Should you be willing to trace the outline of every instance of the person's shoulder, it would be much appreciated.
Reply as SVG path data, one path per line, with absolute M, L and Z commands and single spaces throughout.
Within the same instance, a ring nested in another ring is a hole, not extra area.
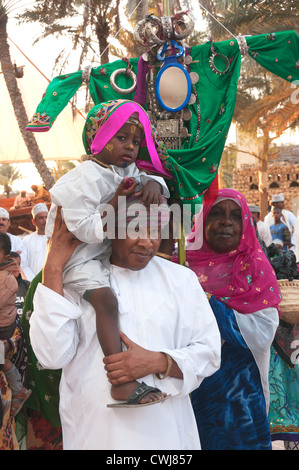
M 13 241 L 20 243 L 23 243 L 23 239 L 21 238 L 19 237 L 21 236 L 10 234 L 12 233 L 7 232 L 7 236 L 8 234 L 12 242 Z
M 29 234 L 24 237 L 23 240 L 24 244 L 26 244 L 33 239 L 36 238 L 37 234 L 37 232 L 33 232 Z
M 161 266 L 164 270 L 170 272 L 172 276 L 177 276 L 178 279 L 182 279 L 182 277 L 187 278 L 193 278 L 197 280 L 197 277 L 195 273 L 189 268 L 178 263 L 176 263 L 158 256 L 158 255 L 154 257 L 154 259 L 157 265 Z M 175 277 L 172 279 L 175 280 Z

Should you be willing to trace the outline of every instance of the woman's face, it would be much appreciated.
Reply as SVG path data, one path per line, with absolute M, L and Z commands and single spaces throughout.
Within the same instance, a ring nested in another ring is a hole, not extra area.
M 242 232 L 242 215 L 240 206 L 232 200 L 228 199 L 218 203 L 214 206 L 213 206 L 208 215 L 205 226 L 205 237 L 211 249 L 218 253 L 223 253 L 231 251 L 237 248 Z

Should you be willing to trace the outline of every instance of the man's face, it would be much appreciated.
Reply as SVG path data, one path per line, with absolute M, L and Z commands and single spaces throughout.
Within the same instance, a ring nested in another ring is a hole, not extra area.
M 112 248 L 111 263 L 121 267 L 133 270 L 140 270 L 145 268 L 149 262 L 155 255 L 159 248 L 161 241 L 161 233 L 160 229 L 154 230 L 149 228 L 142 230 L 139 236 L 133 239 L 128 236 L 124 239 L 117 239 L 111 240 Z
M 256 224 L 259 220 L 259 214 L 255 212 L 251 212 L 251 215 L 256 222 Z
M 43 235 L 45 234 L 45 230 L 48 213 L 46 212 L 41 212 L 36 215 L 35 219 L 33 219 L 32 224 L 36 226 L 38 234 Z
M 282 210 L 284 207 L 284 201 L 279 201 L 281 202 L 274 202 L 272 203 L 273 209 L 274 210 L 276 208 L 280 208 Z
M 3 233 L 7 233 L 8 229 L 10 225 L 10 220 L 4 217 L 0 217 L 0 232 Z

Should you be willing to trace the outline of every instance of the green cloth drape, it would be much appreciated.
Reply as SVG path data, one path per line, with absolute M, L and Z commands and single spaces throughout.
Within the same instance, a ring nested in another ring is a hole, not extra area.
M 184 123 L 192 136 L 185 140 L 181 150 L 174 150 L 168 149 L 169 156 L 163 163 L 173 178 L 167 182 L 172 195 L 185 203 L 200 203 L 202 195 L 211 184 L 216 175 L 233 115 L 240 72 L 241 56 L 237 39 L 213 43 L 215 52 L 226 56 L 230 61 L 229 71 L 224 75 L 217 74 L 210 69 L 209 60 L 211 53 L 211 42 L 189 48 L 193 61 L 190 65 L 190 72 L 196 72 L 199 77 L 198 82 L 191 88 L 196 97 L 195 103 L 188 106 L 192 113 L 191 120 Z M 299 37 L 295 31 L 284 31 L 271 34 L 265 34 L 246 37 L 249 56 L 269 71 L 291 82 L 299 79 L 299 66 L 295 64 L 299 59 Z M 57 117 L 77 91 L 82 84 L 82 70 L 54 78 L 48 87 L 27 129 L 35 131 L 49 130 Z M 112 72 L 118 69 L 127 67 L 127 63 L 121 60 L 117 60 L 111 63 L 92 68 L 90 77 L 89 88 L 91 96 L 95 104 L 104 101 L 122 98 L 134 100 L 134 93 L 125 95 L 116 93 L 111 86 L 110 79 Z M 122 74 L 118 78 L 118 85 L 122 88 L 127 88 L 131 86 L 131 79 Z M 137 74 L 137 69 L 139 58 L 134 58 L 129 60 L 133 71 Z

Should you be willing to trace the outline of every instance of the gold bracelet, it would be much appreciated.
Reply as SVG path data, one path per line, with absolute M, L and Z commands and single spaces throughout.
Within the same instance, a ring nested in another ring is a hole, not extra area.
M 170 371 L 173 363 L 172 359 L 170 355 L 166 353 L 162 353 L 166 355 L 167 361 L 167 367 L 165 372 L 161 378 L 160 374 L 155 374 L 158 379 L 161 380 L 162 380 L 169 376 Z
M 168 260 L 171 260 L 172 259 L 172 255 L 164 254 L 166 253 L 156 252 L 156 255 L 160 257 L 164 258 Z

